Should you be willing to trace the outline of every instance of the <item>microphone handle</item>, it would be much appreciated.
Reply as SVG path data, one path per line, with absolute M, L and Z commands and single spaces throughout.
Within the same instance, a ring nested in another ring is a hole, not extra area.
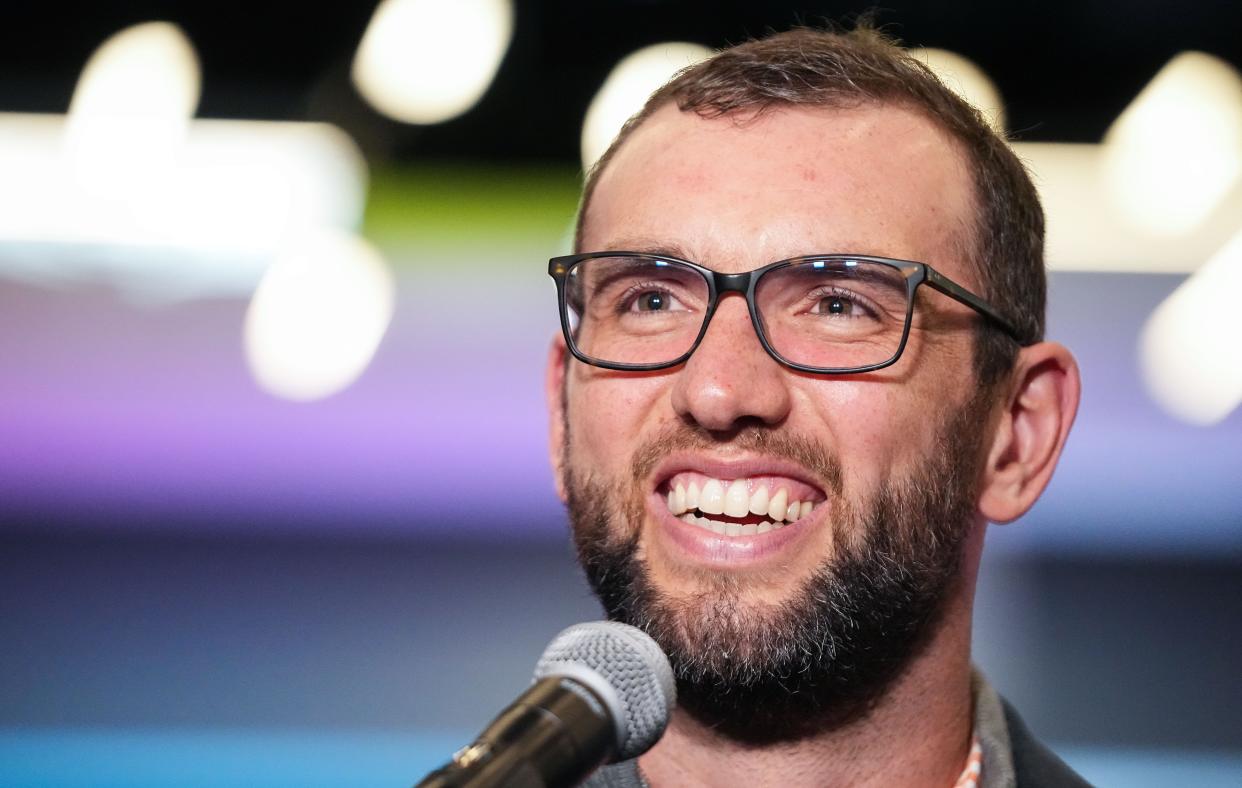
M 549 676 L 539 680 L 508 707 L 478 736 L 474 743 L 459 751 L 449 763 L 426 776 L 415 788 L 570 788 L 579 784 L 604 762 L 615 746 L 615 732 L 605 707 L 590 689 L 568 677 Z

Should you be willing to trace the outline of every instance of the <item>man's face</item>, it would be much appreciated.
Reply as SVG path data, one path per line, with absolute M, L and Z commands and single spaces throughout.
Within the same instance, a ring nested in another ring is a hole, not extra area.
M 681 368 L 651 373 L 615 372 L 570 362 L 562 382 L 554 355 L 549 386 L 554 402 L 554 457 L 589 576 L 613 614 L 639 618 L 673 654 L 682 679 L 716 670 L 715 683 L 739 665 L 805 673 L 803 663 L 769 664 L 804 618 L 839 619 L 801 635 L 821 640 L 819 651 L 837 651 L 835 626 L 856 631 L 864 618 L 879 622 L 877 636 L 892 639 L 892 628 L 910 630 L 903 643 L 862 644 L 884 667 L 877 676 L 835 675 L 837 683 L 888 682 L 932 624 L 959 571 L 962 544 L 976 517 L 972 498 L 981 442 L 971 365 L 972 319 L 967 309 L 935 294 L 920 294 L 910 339 L 899 363 L 881 371 L 849 376 L 819 376 L 786 370 L 766 354 L 754 333 L 743 297 L 725 295 L 698 350 Z M 723 272 L 747 271 L 777 260 L 815 253 L 856 253 L 927 262 L 973 290 L 977 285 L 965 262 L 973 206 L 970 176 L 959 153 L 931 122 L 903 108 L 871 105 L 849 110 L 780 109 L 755 118 L 704 118 L 667 106 L 644 123 L 615 155 L 597 185 L 586 221 L 582 250 L 650 250 L 689 259 Z M 726 524 L 725 534 L 677 516 L 692 485 L 707 519 Z M 705 500 L 719 493 L 736 508 L 714 515 Z M 901 645 L 891 656 L 875 650 Z M 744 670 L 733 678 L 759 680 Z

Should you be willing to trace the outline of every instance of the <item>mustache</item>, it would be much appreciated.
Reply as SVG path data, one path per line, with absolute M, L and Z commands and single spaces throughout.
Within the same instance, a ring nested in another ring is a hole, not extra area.
M 723 449 L 766 455 L 794 463 L 808 470 L 823 486 L 825 490 L 839 498 L 842 493 L 842 465 L 837 455 L 821 443 L 806 435 L 791 433 L 756 425 L 745 426 L 735 431 L 724 441 L 706 430 L 686 423 L 669 424 L 638 446 L 632 458 L 632 481 L 637 484 L 648 478 L 658 462 L 668 454 L 679 451 L 719 451 Z

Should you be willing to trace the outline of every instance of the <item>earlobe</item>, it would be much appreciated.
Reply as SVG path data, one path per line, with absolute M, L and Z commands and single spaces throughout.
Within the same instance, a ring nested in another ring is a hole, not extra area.
M 550 458 L 557 493 L 562 501 L 566 500 L 563 476 L 565 445 L 565 414 L 564 387 L 567 364 L 567 350 L 562 336 L 558 333 L 550 344 L 547 365 L 545 372 L 545 394 L 548 407 L 549 429 L 549 446 Z
M 1030 508 L 1048 484 L 1060 456 L 1077 411 L 1081 386 L 1078 366 L 1071 353 L 1059 343 L 1043 342 L 1022 349 L 1016 362 L 1012 384 L 1002 413 L 994 431 L 985 469 L 979 507 L 982 514 L 991 522 L 1006 523 L 1018 518 Z

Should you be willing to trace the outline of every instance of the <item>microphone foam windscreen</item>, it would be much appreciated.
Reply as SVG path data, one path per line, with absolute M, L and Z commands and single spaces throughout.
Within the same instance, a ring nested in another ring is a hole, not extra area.
M 600 621 L 574 625 L 561 632 L 549 645 L 536 665 L 535 678 L 563 675 L 584 683 L 605 701 L 617 728 L 618 748 L 614 761 L 633 759 L 648 750 L 663 734 L 676 701 L 675 680 L 666 656 L 652 638 L 637 628 L 616 622 Z

